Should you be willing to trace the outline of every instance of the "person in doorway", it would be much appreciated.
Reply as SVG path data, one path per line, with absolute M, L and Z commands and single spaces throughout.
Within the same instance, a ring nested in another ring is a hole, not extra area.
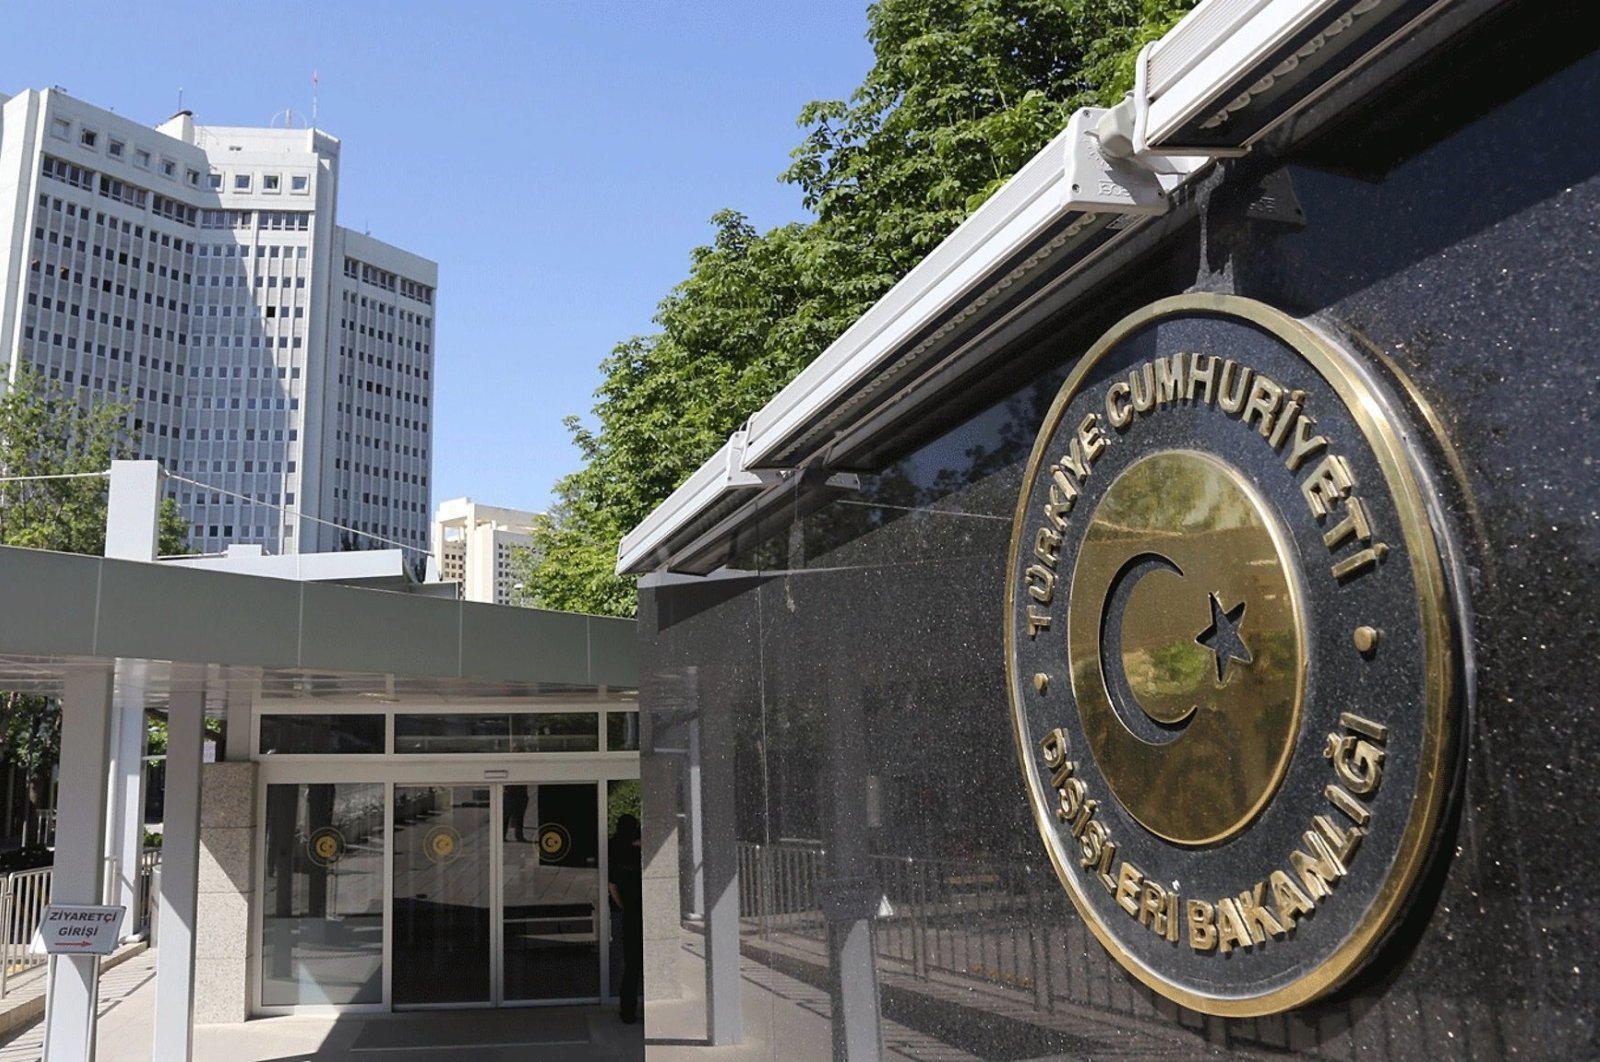
M 639 1019 L 643 954 L 642 932 L 641 833 L 639 820 L 631 814 L 623 814 L 618 819 L 615 832 L 609 843 L 609 892 L 612 904 L 620 919 L 623 941 L 623 958 L 620 994 L 620 1017 L 624 1023 L 633 1023 Z
M 505 785 L 503 797 L 503 820 L 502 839 L 507 841 L 506 833 L 514 828 L 515 841 L 525 843 L 524 820 L 529 804 L 529 794 L 527 785 Z

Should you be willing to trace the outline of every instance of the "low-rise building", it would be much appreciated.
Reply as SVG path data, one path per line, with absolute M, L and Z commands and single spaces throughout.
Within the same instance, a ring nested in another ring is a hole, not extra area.
M 520 603 L 518 581 L 514 564 L 517 550 L 530 548 L 532 526 L 537 513 L 476 503 L 469 496 L 441 502 L 434 515 L 432 540 L 434 554 L 442 580 L 459 582 L 465 600 L 507 605 Z

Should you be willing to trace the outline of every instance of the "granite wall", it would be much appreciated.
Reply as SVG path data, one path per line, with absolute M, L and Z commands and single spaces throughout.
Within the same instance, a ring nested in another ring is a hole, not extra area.
M 1224 1049 L 1352 1058 L 1595 1056 L 1600 928 L 1583 914 L 1600 853 L 1585 822 L 1600 799 L 1600 701 L 1590 675 L 1600 632 L 1600 431 L 1600 138 L 1585 108 L 1600 98 L 1594 32 L 1523 23 L 1497 26 L 1403 75 L 1316 132 L 1220 165 L 1175 219 L 1165 240 L 1087 302 L 1067 307 L 1017 344 L 1014 363 L 1033 367 L 959 425 L 864 476 L 861 491 L 791 520 L 722 579 L 657 579 L 642 589 L 643 707 L 672 726 L 697 713 L 729 738 L 703 750 L 705 769 L 733 779 L 740 901 L 743 955 L 831 993 L 838 1045 L 853 985 L 878 999 L 850 1020 L 878 1022 L 912 1058 L 950 1050 L 984 1058 L 1122 1054 L 1182 1058 Z M 1425 447 L 1450 491 L 1445 518 L 1466 559 L 1470 664 L 1465 763 L 1434 871 L 1385 949 L 1342 992 L 1286 1016 L 1230 1021 L 1178 1009 L 1130 978 L 1086 931 L 1048 864 L 1030 815 L 1011 730 L 1001 644 L 1006 556 L 1024 463 L 1045 410 L 1075 358 L 1113 322 L 1157 297 L 1189 291 L 1229 291 L 1316 321 L 1368 356 L 1388 358 L 1413 384 L 1443 445 Z M 872 921 L 872 956 L 844 963 L 839 925 L 855 917 Z M 680 784 L 681 758 L 661 757 L 664 779 L 646 751 L 647 803 Z M 851 887 L 883 898 L 869 913 L 851 908 Z
M 197 1024 L 245 1021 L 249 1015 L 250 962 L 255 950 L 249 910 L 254 898 L 253 860 L 258 821 L 256 803 L 258 765 L 252 762 L 204 763 L 201 778 L 200 843 L 195 944 L 195 993 L 194 1020 Z

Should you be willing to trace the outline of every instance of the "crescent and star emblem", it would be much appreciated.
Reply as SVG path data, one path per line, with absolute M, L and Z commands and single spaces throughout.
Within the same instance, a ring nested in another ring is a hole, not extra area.
M 1034 822 L 1056 874 L 1088 928 L 1129 973 L 1177 1003 L 1206 1013 L 1244 1017 L 1290 1010 L 1343 984 L 1386 940 L 1422 873 L 1450 794 L 1460 732 L 1460 570 L 1447 564 L 1449 536 L 1429 500 L 1451 490 L 1433 474 L 1402 396 L 1417 394 L 1387 363 L 1346 348 L 1323 327 L 1238 296 L 1197 293 L 1165 299 L 1126 317 L 1078 357 L 1045 417 L 1022 480 L 1009 553 L 1005 643 L 1013 727 Z

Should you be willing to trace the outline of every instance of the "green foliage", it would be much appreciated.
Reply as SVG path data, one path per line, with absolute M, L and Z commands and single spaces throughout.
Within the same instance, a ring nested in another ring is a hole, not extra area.
M 169 729 L 168 720 L 165 715 L 152 712 L 146 712 L 146 741 L 144 754 L 149 757 L 164 757 L 168 752 Z M 221 741 L 225 739 L 226 728 L 224 720 L 207 716 L 203 721 L 204 739 L 212 741 Z
M 816 220 L 758 234 L 743 215 L 727 210 L 714 215 L 715 239 L 691 254 L 690 274 L 659 304 L 656 333 L 622 342 L 603 363 L 594 428 L 567 418 L 583 467 L 555 485 L 556 504 L 535 529 L 533 554 L 525 569 L 526 604 L 626 616 L 636 607 L 632 581 L 612 575 L 617 543 L 756 411 L 1064 127 L 1073 108 L 1114 102 L 1130 87 L 1137 48 L 1164 32 L 1195 0 L 882 0 L 868 9 L 875 64 L 850 99 L 810 102 L 798 117 L 806 133 L 782 179 L 798 188 Z
M 16 477 L 65 476 L 107 472 L 112 460 L 134 453 L 136 441 L 125 429 L 132 407 L 118 403 L 82 404 L 23 364 L 0 398 L 0 544 L 96 555 L 104 553 L 108 481 L 98 474 L 64 479 L 20 479 Z M 15 692 L 0 692 L 0 752 L 27 780 L 29 808 L 23 838 L 39 837 L 40 818 L 49 795 L 49 777 L 59 757 L 60 707 L 53 699 Z M 158 550 L 165 555 L 186 552 L 188 527 L 174 501 L 165 498 L 160 511 Z
M 24 845 L 39 843 L 45 835 L 43 812 L 48 802 L 51 772 L 59 758 L 60 738 L 60 712 L 58 702 L 45 697 L 15 692 L 0 692 L 0 755 L 18 771 L 26 783 L 26 802 L 21 839 Z
M 159 514 L 158 535 L 158 556 L 177 556 L 189 552 L 188 534 L 189 526 L 175 500 L 169 497 L 163 499 Z
M 642 803 L 640 782 L 636 779 L 630 779 L 609 782 L 607 812 L 607 836 L 615 834 L 618 819 L 624 814 L 630 814 L 643 823 Z
M 868 304 L 916 263 L 1065 126 L 1070 113 L 1080 106 L 1113 104 L 1131 85 L 1132 59 L 1140 45 L 1161 31 L 1184 4 L 1115 0 L 885 0 L 869 10 L 869 35 L 877 61 L 850 100 L 809 103 L 799 121 L 811 130 L 784 179 L 798 185 L 848 262 Z
M 127 408 L 111 404 L 83 407 L 24 365 L 0 400 L 0 544 L 78 553 L 103 554 L 107 484 L 103 478 L 88 478 L 18 481 L 14 477 L 104 473 L 112 461 L 131 449 L 122 427 Z
M 729 211 L 717 214 L 715 243 L 695 250 L 691 275 L 661 303 L 656 319 L 662 332 L 621 343 L 603 363 L 597 432 L 567 418 L 585 467 L 557 485 L 557 505 L 534 525 L 532 551 L 539 559 L 524 584 L 531 588 L 527 603 L 544 607 L 629 616 L 635 607 L 631 581 L 613 576 L 617 541 L 713 452 L 748 413 L 761 405 L 843 326 L 843 319 L 830 316 L 831 293 L 821 287 L 805 256 L 811 252 L 807 227 L 792 224 L 760 237 L 742 215 Z
M 112 461 L 135 453 L 137 440 L 125 428 L 132 410 L 128 404 L 104 402 L 85 406 L 63 392 L 60 385 L 46 380 L 24 364 L 0 398 L 0 544 L 96 555 L 104 552 L 107 480 L 92 476 L 68 479 L 19 480 L 15 477 L 57 476 L 107 472 Z M 161 506 L 157 549 L 163 556 L 187 552 L 188 527 L 175 501 L 166 497 Z

